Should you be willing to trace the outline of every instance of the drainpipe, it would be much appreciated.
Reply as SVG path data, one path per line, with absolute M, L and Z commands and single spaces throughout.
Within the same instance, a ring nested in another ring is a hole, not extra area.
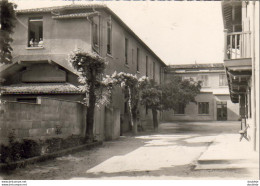
M 256 133 L 257 129 L 256 118 L 256 89 L 255 70 L 255 1 L 253 1 L 253 23 L 252 40 L 253 44 L 252 42 L 252 83 L 254 87 L 253 92 L 254 97 L 253 104 L 253 127 L 253 150 L 256 151 Z

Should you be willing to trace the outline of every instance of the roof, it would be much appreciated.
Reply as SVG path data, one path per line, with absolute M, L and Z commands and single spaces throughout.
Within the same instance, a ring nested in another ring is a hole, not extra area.
M 68 10 L 87 9 L 91 8 L 98 9 L 102 9 L 106 11 L 107 13 L 111 14 L 113 18 L 137 40 L 145 49 L 149 52 L 164 66 L 166 66 L 166 65 L 150 48 L 133 32 L 117 15 L 110 9 L 105 5 L 97 4 L 79 5 L 81 4 L 71 4 L 73 5 L 57 6 L 42 8 L 28 9 L 20 10 L 16 10 L 17 14 L 37 13 L 43 13 L 52 12 L 60 10 Z M 68 16 L 71 18 L 72 15 Z
M 80 94 L 82 93 L 79 88 L 71 84 L 67 83 L 24 83 L 20 84 L 15 84 L 7 86 L 0 86 L 1 90 L 3 94 L 61 94 L 59 93 L 66 94 Z
M 73 14 L 68 14 L 62 15 L 52 16 L 53 19 L 61 19 L 76 18 L 86 18 L 90 16 L 97 15 L 94 13 L 75 13 Z
M 67 59 L 68 55 L 62 54 L 52 54 L 48 53 L 50 54 L 36 54 L 20 55 L 13 57 L 13 61 L 15 61 L 11 64 L 5 65 L 1 65 L 0 63 L 0 77 L 4 77 L 7 75 L 5 74 L 10 74 L 10 69 L 12 72 L 12 68 L 19 69 L 23 67 L 23 65 L 21 65 L 21 62 L 31 63 L 32 61 L 34 64 L 38 62 L 41 63 L 46 62 L 53 63 L 51 62 L 55 63 L 69 71 L 77 75 L 78 73 L 67 61 Z
M 207 68 L 205 69 L 212 68 L 223 68 L 224 70 L 224 64 L 222 63 L 209 63 L 205 64 L 191 64 L 175 65 L 169 65 L 169 68 L 178 69 L 196 69 Z
M 65 10 L 78 9 L 95 8 L 103 8 L 107 7 L 106 5 L 94 4 L 88 4 L 90 5 L 84 4 L 85 5 L 81 4 L 73 4 L 69 5 L 57 6 L 48 7 L 38 8 L 30 9 L 16 10 L 17 15 L 18 14 L 29 13 L 42 13 L 51 12 L 57 10 Z
M 215 95 L 229 95 L 230 94 L 228 88 L 227 87 L 225 88 L 214 88 L 216 89 L 212 88 L 214 89 L 210 88 L 206 88 L 202 87 L 203 88 L 199 91 L 202 93 L 211 93 Z

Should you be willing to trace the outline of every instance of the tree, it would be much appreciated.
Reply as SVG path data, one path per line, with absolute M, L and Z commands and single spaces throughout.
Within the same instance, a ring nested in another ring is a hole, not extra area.
M 147 107 L 147 109 L 151 109 L 152 110 L 153 120 L 153 126 L 156 131 L 158 128 L 158 121 L 157 116 L 158 110 L 161 110 L 162 108 L 162 101 L 161 103 L 162 95 L 162 91 L 160 86 L 158 86 L 154 80 L 146 80 L 142 85 L 142 87 L 140 87 L 142 91 L 141 94 L 141 104 Z
M 17 6 L 14 4 L 7 1 L 9 0 L 1 0 L 0 3 L 1 9 L 0 20 L 1 18 L 0 31 L 0 42 L 1 46 L 0 53 L 0 63 L 8 64 L 11 63 L 12 59 L 12 55 L 11 54 L 13 49 L 12 48 L 10 45 L 10 44 L 13 40 L 11 37 L 11 35 L 15 26 L 15 19 L 16 21 L 15 10 L 14 10 Z
M 196 82 L 192 80 L 194 79 L 186 80 L 182 80 L 179 76 L 175 76 L 170 82 L 163 85 L 162 86 L 162 109 L 165 110 L 170 110 L 172 109 L 176 111 L 178 108 L 179 104 L 181 104 L 185 107 L 188 103 L 192 102 L 196 103 L 195 96 L 200 92 L 201 86 L 201 82 Z
M 104 77 L 103 83 L 108 87 L 118 86 L 122 87 L 125 92 L 126 100 L 128 103 L 129 116 L 133 134 L 137 134 L 137 114 L 139 105 L 140 97 L 140 93 L 141 89 L 140 88 L 145 81 L 146 81 L 146 77 L 141 77 L 143 78 L 138 79 L 136 75 L 131 74 L 122 72 L 118 73 L 116 72 L 110 76 L 108 74 L 105 79 Z
M 183 80 L 182 82 L 181 78 L 176 76 L 168 83 L 164 84 L 161 86 L 157 85 L 152 79 L 144 82 L 141 88 L 142 89 L 141 98 L 141 104 L 147 106 L 147 108 L 152 110 L 153 120 L 153 125 L 155 130 L 159 129 L 158 128 L 158 121 L 157 117 L 159 109 L 160 110 L 174 110 L 178 109 L 179 104 L 181 104 L 185 106 L 189 103 L 192 102 L 196 102 L 195 99 L 196 95 L 200 92 L 201 87 L 200 82 L 195 82 L 191 79 L 192 80 Z
M 86 93 L 86 98 L 85 96 L 84 103 L 86 104 L 87 108 L 87 113 L 86 122 L 87 124 L 85 134 L 86 132 L 86 136 L 89 140 L 93 140 L 94 136 L 93 132 L 94 126 L 94 122 L 95 106 L 103 101 L 102 98 L 104 98 L 102 95 L 102 90 L 104 87 L 102 81 L 102 76 L 105 69 L 107 63 L 104 58 L 100 57 L 98 54 L 85 52 L 80 49 L 78 49 L 74 51 L 69 55 L 69 62 L 78 72 L 79 78 L 79 82 L 83 84 L 83 86 L 81 86 L 81 90 Z

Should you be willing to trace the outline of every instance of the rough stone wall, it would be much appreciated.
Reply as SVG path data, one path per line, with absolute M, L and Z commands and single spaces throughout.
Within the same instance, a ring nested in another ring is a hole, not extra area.
M 37 104 L 27 103 L 11 102 L 7 102 L 1 106 L 0 123 L 0 142 L 5 144 L 8 140 L 8 134 L 14 128 L 17 139 L 22 139 L 26 138 L 35 139 L 43 139 L 51 137 L 66 137 L 73 134 L 82 135 L 84 134 L 85 118 L 84 106 L 76 102 L 73 102 L 60 100 L 45 98 L 39 98 Z

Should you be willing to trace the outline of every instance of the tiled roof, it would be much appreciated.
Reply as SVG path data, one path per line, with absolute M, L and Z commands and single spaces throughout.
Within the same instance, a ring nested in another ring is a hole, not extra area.
M 206 64 L 191 64 L 175 65 L 169 65 L 170 70 L 171 68 L 174 69 L 191 69 L 206 68 L 224 68 L 224 64 L 222 63 L 210 63 Z
M 8 86 L 2 86 L 0 87 L 3 94 L 54 94 L 65 93 L 63 94 L 75 93 L 79 94 L 82 93 L 79 88 L 71 84 L 67 83 L 24 83 L 22 84 L 15 84 Z
M 34 13 L 47 12 L 51 12 L 56 10 L 60 10 L 65 9 L 63 10 L 77 9 L 94 8 L 103 8 L 107 7 L 106 5 L 94 4 L 83 5 L 77 4 L 70 4 L 72 5 L 56 6 L 50 7 L 38 8 L 30 9 L 16 10 L 17 14 L 24 13 Z
M 76 13 L 72 14 L 68 14 L 64 15 L 52 16 L 52 18 L 57 19 L 72 18 L 84 18 L 94 14 L 95 13 Z

